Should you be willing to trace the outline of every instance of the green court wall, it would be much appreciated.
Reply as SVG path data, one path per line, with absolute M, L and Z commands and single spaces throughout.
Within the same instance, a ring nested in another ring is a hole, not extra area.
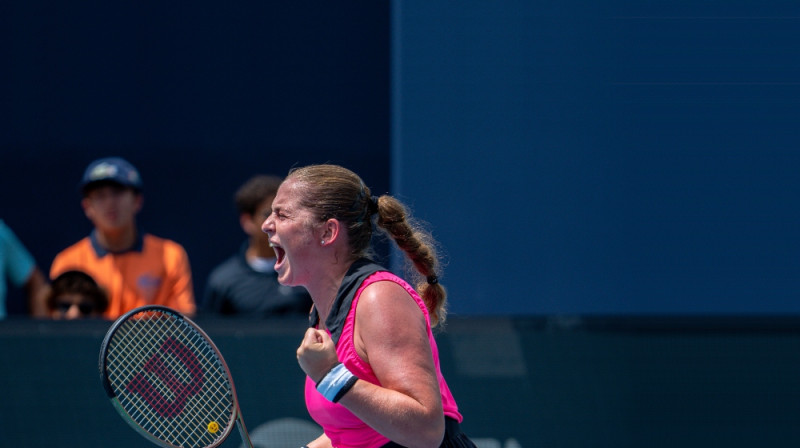
M 708 447 L 799 446 L 800 438 L 800 320 L 786 317 L 692 317 L 667 317 L 588 318 L 584 317 L 451 317 L 445 330 L 437 335 L 443 371 L 465 417 L 462 427 L 483 448 L 554 447 Z M 3 385 L 0 415 L 3 431 L 1 447 L 152 447 L 116 414 L 101 386 L 98 368 L 99 347 L 110 322 L 45 322 L 20 319 L 0 322 L 0 343 L 4 356 L 0 369 Z M 270 448 L 295 448 L 317 429 L 305 411 L 302 392 L 303 375 L 295 360 L 295 350 L 304 330 L 304 321 L 213 320 L 197 320 L 220 347 L 234 376 L 244 418 L 251 433 L 261 434 Z M 239 436 L 235 432 L 223 446 L 240 446 Z

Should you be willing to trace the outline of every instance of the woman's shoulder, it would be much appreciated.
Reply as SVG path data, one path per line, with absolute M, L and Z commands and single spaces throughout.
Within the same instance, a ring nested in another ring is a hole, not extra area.
M 418 294 L 410 284 L 400 277 L 388 271 L 380 271 L 371 275 L 363 282 L 358 298 L 359 313 L 363 311 L 373 313 L 388 314 L 404 312 L 403 310 L 416 314 L 420 308 L 424 308 Z

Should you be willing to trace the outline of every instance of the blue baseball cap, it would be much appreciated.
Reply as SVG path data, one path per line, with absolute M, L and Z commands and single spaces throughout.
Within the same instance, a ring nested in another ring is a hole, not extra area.
M 143 186 L 141 178 L 136 168 L 127 161 L 118 157 L 109 157 L 93 161 L 87 168 L 84 173 L 81 184 L 81 190 L 84 194 L 94 185 L 101 182 L 109 182 L 114 183 L 131 188 L 137 191 L 141 191 Z

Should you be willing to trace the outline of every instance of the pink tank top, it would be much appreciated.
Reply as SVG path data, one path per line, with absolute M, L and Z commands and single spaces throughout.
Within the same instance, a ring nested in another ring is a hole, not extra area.
M 441 372 L 437 346 L 431 330 L 429 315 L 424 303 L 417 293 L 407 282 L 388 271 L 379 271 L 369 276 L 358 288 L 343 327 L 342 333 L 336 349 L 339 360 L 354 374 L 360 379 L 379 385 L 380 383 L 369 365 L 357 354 L 354 344 L 355 311 L 360 296 L 365 287 L 377 281 L 391 281 L 403 287 L 415 301 L 425 316 L 428 330 L 428 335 L 435 365 L 442 398 L 444 414 L 460 422 L 463 418 Z M 343 406 L 329 402 L 316 390 L 315 383 L 306 376 L 305 391 L 305 400 L 310 415 L 323 429 L 335 448 L 374 448 L 382 446 L 390 441 L 367 425 Z

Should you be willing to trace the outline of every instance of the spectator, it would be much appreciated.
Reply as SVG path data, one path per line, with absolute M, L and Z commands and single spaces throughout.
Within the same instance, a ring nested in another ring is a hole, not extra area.
M 196 311 L 189 261 L 184 248 L 176 242 L 146 233 L 137 227 L 136 217 L 143 205 L 142 181 L 138 171 L 124 159 L 114 157 L 96 160 L 87 167 L 81 182 L 82 206 L 85 214 L 95 227 L 89 235 L 62 251 L 54 258 L 49 277 L 54 278 L 67 270 L 81 270 L 93 277 L 102 288 L 109 292 L 109 305 L 104 314 L 105 318 L 113 319 L 134 308 L 150 304 L 165 305 L 191 316 Z
M 282 180 L 277 176 L 258 175 L 251 178 L 239 188 L 234 197 L 234 201 L 239 213 L 239 222 L 248 239 L 242 245 L 239 251 L 214 269 L 210 275 L 201 306 L 203 313 L 256 317 L 297 315 L 307 316 L 312 303 L 310 297 L 302 287 L 292 287 L 280 285 L 273 267 L 276 260 L 274 250 L 269 246 L 267 235 L 261 231 L 261 225 L 271 212 L 272 201 Z
M 44 317 L 46 311 L 44 307 L 44 300 L 48 291 L 48 283 L 43 273 L 37 266 L 33 257 L 13 232 L 4 222 L 0 219 L 0 271 L 3 277 L 0 281 L 0 320 L 5 318 L 7 314 L 6 302 L 9 283 L 19 288 L 24 288 L 27 297 L 29 310 L 32 315 L 38 317 Z
M 105 292 L 98 285 L 93 278 L 84 272 L 75 270 L 70 270 L 61 274 L 52 281 L 50 294 L 47 299 L 47 305 L 52 319 L 76 319 L 102 316 L 108 306 L 108 298 Z

